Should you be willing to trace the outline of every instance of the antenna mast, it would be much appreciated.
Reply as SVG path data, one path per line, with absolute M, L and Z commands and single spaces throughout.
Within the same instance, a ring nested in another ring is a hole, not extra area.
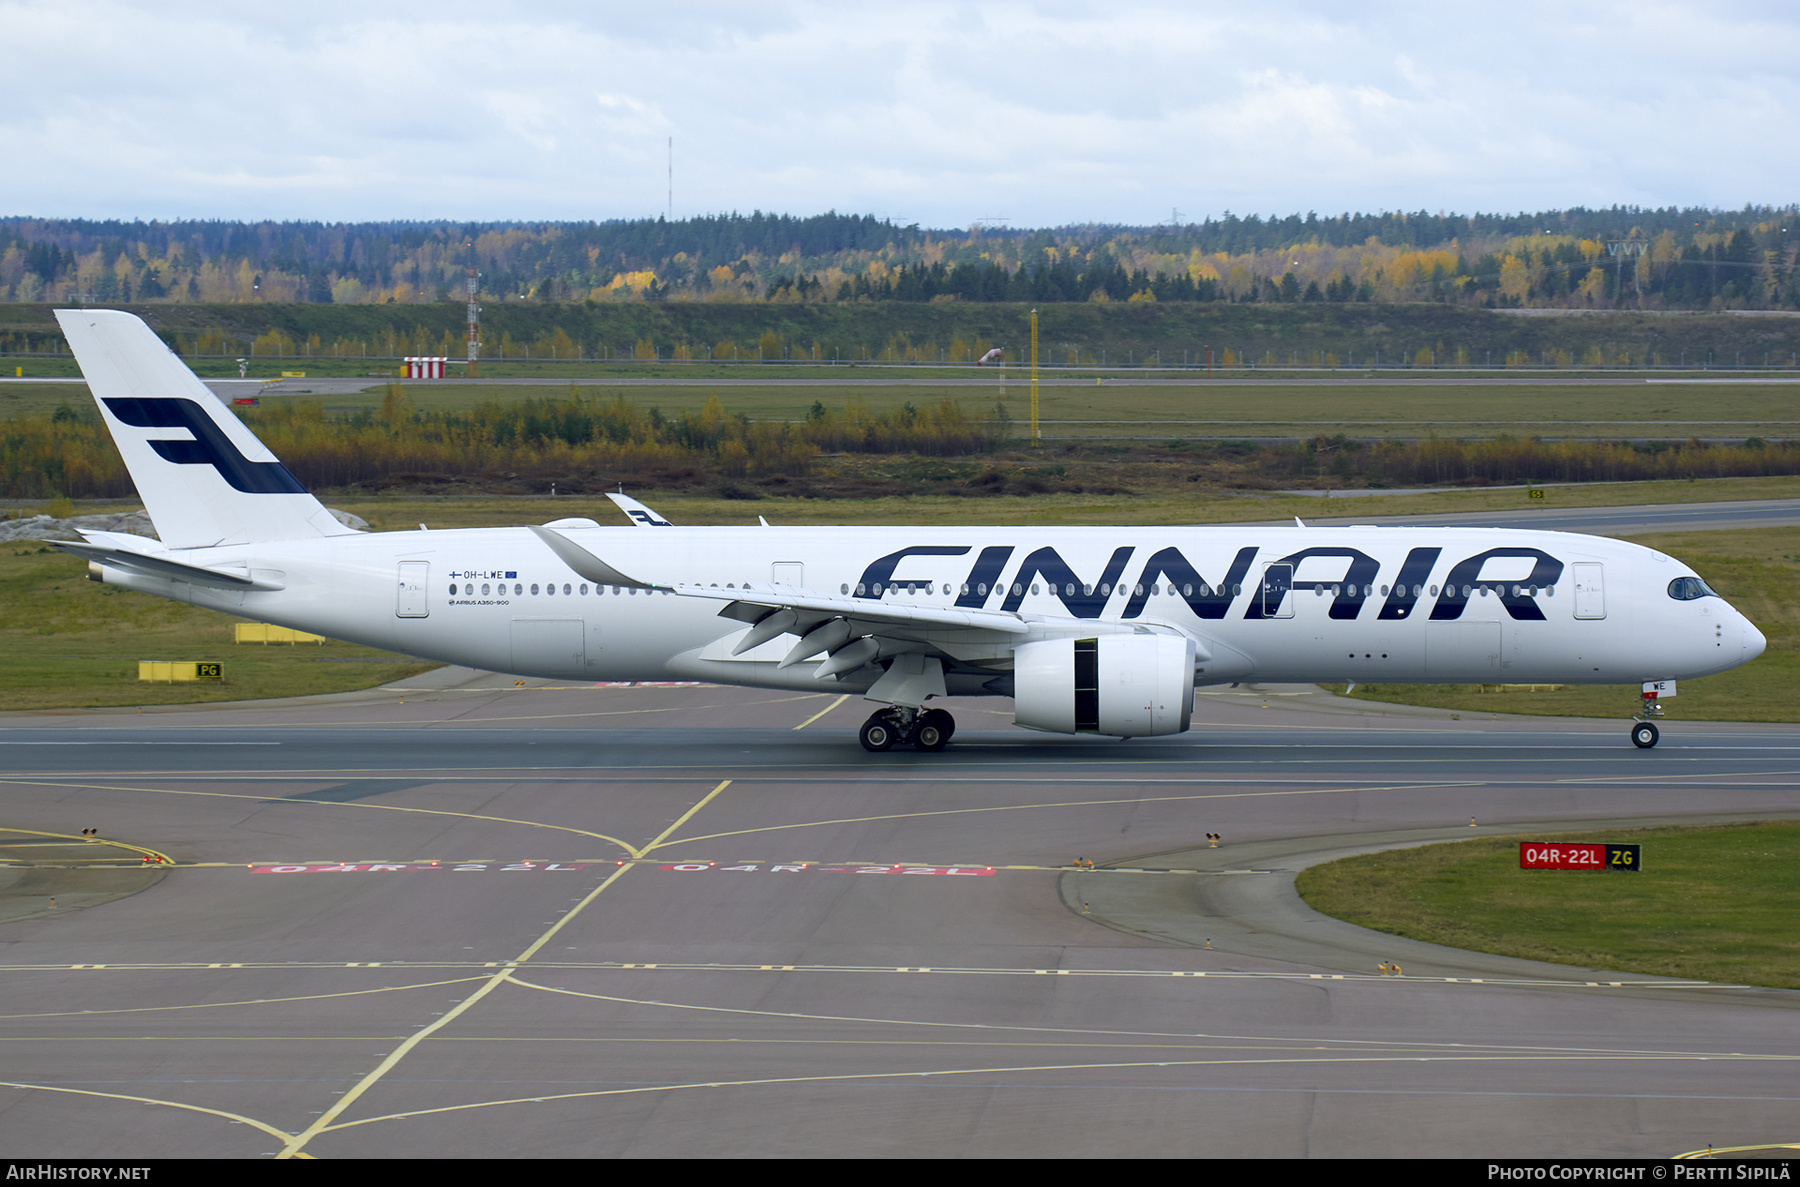
M 1041 436 L 1039 426 L 1039 388 L 1038 365 L 1039 336 L 1038 329 L 1038 311 L 1034 308 L 1030 312 L 1030 347 L 1031 351 L 1030 394 L 1031 444 L 1035 447 L 1041 445 Z
M 466 274 L 467 306 L 467 353 L 468 375 L 472 378 L 476 377 L 480 344 L 479 335 L 478 273 L 471 253 L 471 262 L 468 266 Z

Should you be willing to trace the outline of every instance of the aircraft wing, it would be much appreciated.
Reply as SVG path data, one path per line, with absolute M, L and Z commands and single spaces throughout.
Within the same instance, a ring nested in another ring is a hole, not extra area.
M 1038 624 L 1015 613 L 984 609 L 910 605 L 827 594 L 773 583 L 730 589 L 697 585 L 643 581 L 624 573 L 553 529 L 535 526 L 531 529 L 571 570 L 599 584 L 665 591 L 673 595 L 723 602 L 720 616 L 749 624 L 751 629 L 735 644 L 735 656 L 787 633 L 801 637 L 779 665 L 783 668 L 824 652 L 829 653 L 816 672 L 822 676 L 848 671 L 885 654 L 983 638 L 1011 639 L 1032 633 Z
M 728 603 L 721 615 L 753 623 L 772 610 L 790 609 L 823 617 L 842 617 L 873 625 L 969 628 L 993 630 L 1008 634 L 1023 634 L 1031 630 L 1031 622 L 1016 613 L 982 609 L 907 605 L 825 594 L 783 585 L 748 585 L 731 591 L 709 586 L 644 581 L 627 575 L 553 529 L 533 526 L 530 530 L 578 574 L 600 584 L 666 591 L 680 596 L 701 597 Z
M 52 547 L 115 568 L 150 576 L 224 589 L 273 591 L 285 588 L 282 584 L 251 576 L 247 568 L 240 572 L 206 567 L 172 559 L 165 554 L 142 546 L 155 543 L 129 534 L 93 531 L 83 533 L 87 538 L 84 542 L 50 541 Z

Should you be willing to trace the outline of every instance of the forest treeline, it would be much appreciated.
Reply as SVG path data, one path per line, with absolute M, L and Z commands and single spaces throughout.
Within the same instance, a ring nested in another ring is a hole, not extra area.
M 480 299 L 489 302 L 1022 302 L 1441 303 L 1491 308 L 1800 309 L 1800 208 L 1750 206 L 1740 211 L 1626 207 L 1465 216 L 1429 212 L 1222 218 L 1149 227 L 1099 225 L 1045 229 L 929 230 L 856 215 L 720 215 L 678 220 L 530 223 L 130 222 L 16 217 L 0 219 L 0 302 L 415 304 L 464 300 L 467 269 L 477 269 Z
M 946 494 L 972 497 L 1084 489 L 1061 460 L 1087 458 L 1094 448 L 1070 442 L 1024 451 L 1003 404 L 975 411 L 953 401 L 874 412 L 854 401 L 834 410 L 816 402 L 801 422 L 756 421 L 728 411 L 715 395 L 701 409 L 670 414 L 579 394 L 451 412 L 415 408 L 401 385 L 389 385 L 380 409 L 333 415 L 320 404 L 288 401 L 239 410 L 257 434 L 309 490 L 409 490 L 597 494 L 624 482 L 639 490 L 709 490 L 731 497 L 757 497 L 767 487 L 798 495 Z M 1093 493 L 1129 493 L 1134 457 L 1213 488 L 1268 489 L 1296 486 L 1391 487 L 1766 476 L 1800 474 L 1800 442 L 1749 439 L 1740 444 L 1566 441 L 1524 439 L 1361 441 L 1339 435 L 1288 444 L 1176 441 L 1136 447 L 1128 458 L 1102 447 L 1106 483 L 1084 487 Z M 111 440 L 92 412 L 65 405 L 49 416 L 19 418 L 0 425 L 0 498 L 126 498 L 134 489 Z M 933 465 L 904 480 L 869 483 L 859 458 L 931 458 Z

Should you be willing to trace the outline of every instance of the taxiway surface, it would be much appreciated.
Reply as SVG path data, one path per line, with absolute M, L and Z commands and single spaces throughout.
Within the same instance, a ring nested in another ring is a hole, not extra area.
M 1800 994 L 1532 964 L 1396 942 L 1310 913 L 1291 894 L 1296 869 L 1337 853 L 1440 838 L 1630 821 L 1793 816 L 1800 805 L 1800 727 L 1669 723 L 1655 751 L 1632 749 L 1622 721 L 1470 720 L 1288 688 L 1203 691 L 1192 735 L 1127 743 L 1048 738 L 1009 728 L 1006 701 L 956 704 L 960 732 L 944 754 L 864 754 L 853 735 L 868 707 L 849 699 L 694 686 L 573 688 L 433 676 L 402 692 L 138 715 L 97 712 L 0 718 L 0 802 L 13 860 L 66 865 L 84 827 L 176 863 L 143 891 L 75 911 L 20 899 L 0 929 L 0 1143 L 17 1156 L 1171 1156 L 1660 1156 L 1704 1146 L 1793 1139 Z M 102 865 L 140 855 L 101 843 L 74 852 Z

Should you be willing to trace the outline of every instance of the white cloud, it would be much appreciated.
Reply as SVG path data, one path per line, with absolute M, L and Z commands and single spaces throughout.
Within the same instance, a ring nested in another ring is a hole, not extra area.
M 473 218 L 631 218 L 665 209 L 668 137 L 674 137 L 676 215 L 733 209 L 872 211 L 944 227 L 1003 212 L 1017 224 L 1156 220 L 1178 205 L 1185 213 L 1404 208 L 1534 209 L 1575 204 L 1793 202 L 1800 172 L 1783 138 L 1800 116 L 1800 13 L 1768 1 L 1728 6 L 1525 0 L 1508 7 L 1280 0 L 1266 4 L 979 4 L 667 3 L 655 6 L 447 1 L 426 6 L 320 0 L 297 14 L 244 3 L 0 0 L 10 65 L 0 84 L 0 159 L 8 160 L 7 213 L 130 217 Z

